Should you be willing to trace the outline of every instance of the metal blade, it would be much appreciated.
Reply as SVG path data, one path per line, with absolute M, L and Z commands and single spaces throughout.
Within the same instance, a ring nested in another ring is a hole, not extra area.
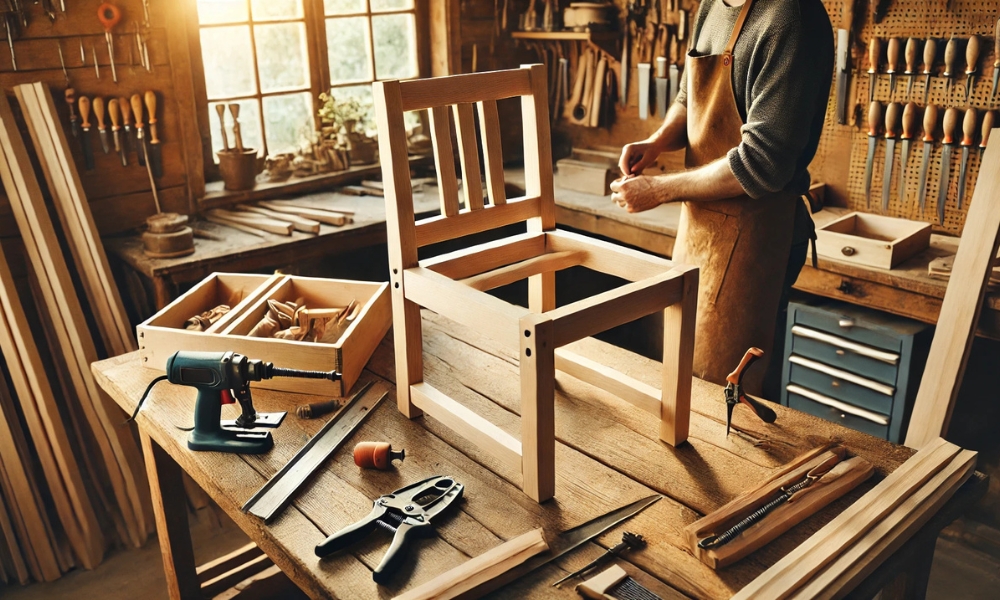
M 105 130 L 99 130 L 99 134 L 102 150 L 104 154 L 109 154 L 110 148 L 108 140 L 107 131 Z
M 950 176 L 950 162 L 952 145 L 948 144 L 943 146 L 942 154 L 941 171 L 938 194 L 938 212 L 939 222 L 943 224 L 944 218 L 944 212 L 947 195 Z
M 131 149 L 133 134 L 131 126 L 125 125 L 123 128 L 124 135 L 122 137 L 122 146 L 123 150 L 127 153 L 131 152 Z
M 869 105 L 874 99 L 874 91 L 876 80 L 876 74 L 870 72 L 869 77 Z
M 867 154 L 865 172 L 865 194 L 868 208 L 870 208 L 871 182 L 872 176 L 872 169 L 876 140 L 876 136 L 869 136 L 868 150 Z
M 923 100 L 923 106 L 927 106 L 928 99 L 929 95 L 929 89 L 931 77 L 928 73 L 925 79 L 925 86 Z
M 122 165 L 123 166 L 128 166 L 128 162 L 126 149 L 122 139 L 121 132 L 119 131 L 114 131 L 114 144 L 117 152 L 118 152 Z
M 970 149 L 968 146 L 963 146 L 962 151 L 962 155 L 960 167 L 959 184 L 957 202 L 958 209 L 961 210 L 963 203 L 966 181 L 967 167 Z
M 887 212 L 889 203 L 894 154 L 896 141 L 893 137 L 887 140 L 887 146 L 885 158 L 885 166 L 883 176 L 882 199 L 882 208 L 883 212 Z
M 898 190 L 898 199 L 901 205 L 905 203 L 905 189 L 907 165 L 911 144 L 911 140 L 907 139 L 902 142 L 901 156 L 900 159 L 901 167 Z
M 143 141 L 142 130 L 137 127 L 135 129 L 135 142 L 138 164 L 141 166 L 146 166 L 145 151 Z
M 623 108 L 627 106 L 627 89 L 629 73 L 629 56 L 630 43 L 627 24 L 624 28 L 624 36 L 623 47 L 621 62 L 621 71 L 619 81 L 619 100 L 620 104 Z M 563 93 L 568 95 L 568 92 Z
M 848 58 L 849 46 L 849 31 L 846 29 L 837 29 L 837 35 L 838 39 L 837 46 L 836 69 L 837 73 L 836 88 L 836 122 L 842 125 L 847 123 L 847 99 L 849 80 Z
M 927 176 L 930 158 L 933 149 L 931 142 L 924 142 L 923 155 L 919 179 L 918 201 L 921 214 L 923 214 L 925 204 L 927 184 Z
M 908 101 L 911 97 L 912 91 L 914 84 L 915 75 L 910 74 L 908 79 L 906 95 Z
M 994 68 L 992 85 L 990 97 L 995 97 L 997 92 L 998 86 L 998 80 L 1000 80 L 1000 67 L 996 67 Z
M 89 129 L 82 129 L 80 139 L 83 152 L 86 170 L 93 170 L 95 167 L 93 154 L 88 137 L 89 137 Z

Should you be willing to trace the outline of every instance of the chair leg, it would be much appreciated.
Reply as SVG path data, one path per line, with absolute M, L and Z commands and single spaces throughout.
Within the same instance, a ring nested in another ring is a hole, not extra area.
M 397 405 L 400 412 L 408 418 L 412 419 L 422 415 L 422 411 L 411 402 L 410 385 L 423 381 L 422 337 L 420 310 L 419 305 L 402 297 L 401 292 L 398 298 L 393 298 L 393 319 Z
M 528 306 L 531 311 L 535 313 L 542 313 L 556 308 L 555 289 L 555 272 L 551 271 L 535 275 L 529 277 L 529 287 Z
M 555 366 L 552 339 L 553 327 L 552 321 L 539 314 L 530 314 L 520 320 L 521 332 L 520 378 L 521 382 L 522 464 L 523 492 L 537 502 L 543 502 L 554 496 L 555 487 L 554 383 Z
M 664 310 L 663 370 L 662 374 L 660 439 L 672 446 L 678 446 L 687 440 L 689 429 L 694 344 L 698 289 L 698 270 L 693 270 L 685 273 L 682 300 Z

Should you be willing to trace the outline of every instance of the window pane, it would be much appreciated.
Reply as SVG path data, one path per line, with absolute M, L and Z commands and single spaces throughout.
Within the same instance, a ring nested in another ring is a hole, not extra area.
M 330 67 L 331 83 L 337 83 L 372 80 L 369 50 L 368 26 L 366 17 L 352 17 L 327 19 L 326 27 L 327 33 L 328 56 Z
M 357 100 L 360 105 L 363 116 L 357 123 L 367 131 L 374 133 L 376 126 L 374 119 L 374 105 L 371 84 L 358 85 L 332 88 L 329 93 L 333 98 L 335 102 L 351 99 Z
M 257 53 L 258 69 L 262 93 L 304 88 L 309 86 L 309 77 L 305 27 L 303 22 L 262 25 L 255 25 L 254 30 Z
M 372 27 L 374 40 L 376 73 L 378 79 L 401 78 L 412 78 L 418 75 L 416 56 L 415 19 L 413 14 L 397 14 L 372 17 Z
M 255 79 L 249 26 L 242 26 L 206 28 L 201 30 L 201 41 L 208 99 L 250 95 L 257 92 Z
M 365 0 L 324 0 L 325 11 L 325 15 L 351 14 L 357 14 L 366 12 L 365 5 Z
M 381 12 L 395 10 L 407 10 L 413 8 L 413 0 L 371 0 L 371 8 L 372 12 Z
M 198 0 L 197 4 L 199 23 L 204 24 L 243 22 L 248 20 L 247 6 L 245 0 Z
M 279 19 L 295 19 L 303 17 L 302 0 L 251 0 L 252 17 L 256 21 Z
M 262 155 L 263 147 L 261 142 L 258 104 L 255 99 L 244 99 L 236 102 L 240 107 L 240 116 L 241 136 L 244 148 L 249 149 L 254 148 L 258 150 L 258 155 Z M 219 119 L 215 107 L 216 103 L 210 103 L 209 109 L 211 128 L 213 159 L 218 163 L 215 153 L 223 149 Z M 235 148 L 235 140 L 232 128 L 233 124 L 232 116 L 227 107 L 225 114 L 227 140 L 230 148 Z
M 263 99 L 265 125 L 268 147 L 268 152 L 272 155 L 285 152 L 293 152 L 310 140 L 315 129 L 314 125 L 311 95 L 307 92 L 297 94 L 267 97 Z

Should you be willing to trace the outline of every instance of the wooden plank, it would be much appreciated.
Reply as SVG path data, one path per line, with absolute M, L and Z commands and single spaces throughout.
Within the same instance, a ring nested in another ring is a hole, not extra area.
M 501 132 L 496 100 L 486 100 L 477 102 L 477 108 L 479 115 L 485 173 L 490 203 L 494 205 L 501 205 L 506 203 L 505 179 L 503 171 L 503 156 L 501 142 Z
M 342 226 L 352 221 L 351 215 L 330 211 L 307 207 L 287 206 L 275 201 L 262 200 L 257 203 L 260 206 L 278 212 L 285 213 L 335 226 Z
M 233 228 L 262 238 L 266 237 L 265 232 L 258 228 L 222 217 L 207 213 L 202 217 L 207 221 Z
M 320 230 L 320 222 L 312 219 L 304 218 L 294 214 L 280 212 L 258 206 L 248 205 L 238 205 L 232 208 L 238 211 L 263 215 L 273 219 L 285 221 L 293 224 L 295 230 L 307 233 L 319 234 Z
M 557 345 L 554 339 L 555 323 L 546 315 L 530 314 L 520 318 L 521 339 L 520 366 L 519 370 L 521 387 L 522 490 L 536 502 L 544 502 L 554 496 L 556 479 L 555 466 L 555 437 L 554 382 L 555 367 L 554 350 Z
M 465 201 L 465 208 L 475 211 L 484 208 L 482 181 L 482 175 L 480 171 L 479 152 L 472 104 L 466 103 L 452 105 L 455 122 Z
M 408 81 L 400 83 L 402 95 L 401 110 L 404 112 L 460 103 L 469 103 L 487 100 L 498 100 L 533 93 L 532 84 L 527 71 L 519 69 L 450 76 L 446 78 L 433 78 Z
M 587 259 L 584 266 L 600 272 L 616 276 L 629 281 L 638 281 L 656 276 L 673 268 L 675 263 L 657 256 L 590 237 L 562 230 L 546 232 L 546 248 L 555 251 L 567 251 L 574 250 L 587 252 Z
M 531 232 L 512 236 L 458 250 L 420 261 L 421 266 L 452 279 L 462 279 L 538 256 L 545 252 L 546 233 Z
M 699 279 L 699 271 L 695 268 L 689 268 L 682 276 L 683 284 L 680 301 L 664 309 L 663 318 L 662 393 L 660 421 L 660 439 L 675 447 L 685 442 L 689 434 L 691 403 L 691 388 L 693 376 L 693 360 Z
M 6 572 L 5 584 L 13 579 L 22 586 L 29 582 L 29 574 L 20 547 L 17 542 L 15 530 L 10 518 L 10 509 L 5 502 L 2 489 L 0 489 L 0 535 Z
M 907 446 L 918 448 L 947 432 L 954 405 L 961 385 L 983 303 L 983 295 L 991 275 L 993 261 L 1000 243 L 1000 203 L 995 201 L 1000 192 L 1000 149 L 994 144 L 984 152 L 980 171 L 945 296 L 909 424 L 905 442 Z
M 554 272 L 582 264 L 584 260 L 584 253 L 575 251 L 566 251 L 548 253 L 470 277 L 458 281 L 476 290 L 485 291 L 519 281 L 540 273 Z
M 415 223 L 416 247 L 421 247 L 528 220 L 537 217 L 541 208 L 538 196 L 512 199 L 506 204 L 475 211 L 462 210 L 457 215 L 449 217 L 441 216 L 427 218 Z
M 445 217 L 451 217 L 459 213 L 459 206 L 457 180 L 454 161 L 454 153 L 451 141 L 450 116 L 447 106 L 436 106 L 429 110 L 429 119 L 431 130 L 431 136 L 440 198 L 441 214 Z
M 230 211 L 222 209 L 212 209 L 205 214 L 207 215 L 225 220 L 232 223 L 236 223 L 255 228 L 268 232 L 280 235 L 290 236 L 294 228 L 293 224 L 285 221 L 281 221 L 260 215 L 254 215 L 251 213 L 244 213 L 236 211 Z
M 481 447 L 509 468 L 520 469 L 522 460 L 522 446 L 521 442 L 484 418 L 455 401 L 426 382 L 411 385 L 411 394 L 414 404 L 428 415 L 434 418 Z
M 557 348 L 555 352 L 555 365 L 558 370 L 608 392 L 659 418 L 661 413 L 660 390 L 628 376 L 589 358 L 563 348 Z
M 521 70 L 529 74 L 531 94 L 521 96 L 521 104 L 526 195 L 539 198 L 537 216 L 527 221 L 527 231 L 549 231 L 556 228 L 552 168 L 551 143 L 549 123 L 546 69 L 544 65 L 522 65 Z M 535 313 L 550 311 L 556 307 L 555 284 L 555 273 L 544 273 L 530 277 L 528 285 L 528 306 Z
M 263 552 L 255 543 L 251 542 L 244 546 L 227 554 L 212 560 L 197 567 L 196 571 L 199 581 L 203 583 L 233 569 L 237 566 L 245 563 L 249 560 L 263 554 Z
M 201 598 L 214 598 L 243 581 L 274 566 L 274 562 L 263 553 L 235 567 L 231 570 L 203 583 L 201 587 Z

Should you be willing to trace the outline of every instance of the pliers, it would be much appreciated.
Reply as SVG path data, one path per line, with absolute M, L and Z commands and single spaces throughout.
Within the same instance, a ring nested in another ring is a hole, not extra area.
M 727 376 L 727 385 L 725 389 L 725 398 L 727 405 L 727 424 L 726 435 L 729 436 L 733 411 L 737 404 L 742 403 L 749 407 L 764 423 L 773 423 L 776 419 L 776 413 L 761 402 L 746 395 L 742 390 L 742 380 L 746 370 L 765 353 L 759 348 L 751 347 L 746 352 L 736 369 Z
M 405 547 L 414 535 L 426 537 L 434 534 L 432 519 L 462 497 L 464 486 L 449 476 L 435 476 L 409 485 L 375 499 L 372 511 L 364 518 L 330 536 L 315 548 L 316 555 L 322 558 L 347 547 L 364 538 L 379 526 L 394 533 L 390 547 L 373 573 L 373 580 L 380 585 L 387 583 L 403 559 Z

